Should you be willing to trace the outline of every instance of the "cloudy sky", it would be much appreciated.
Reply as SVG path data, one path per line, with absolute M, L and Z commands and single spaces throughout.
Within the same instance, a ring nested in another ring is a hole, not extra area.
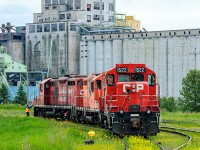
M 200 9 L 199 11 L 200 4 L 200 0 L 115 0 L 117 1 L 116 5 L 118 13 L 125 13 L 128 15 L 134 15 L 137 19 L 141 21 L 141 26 L 146 28 L 149 31 L 164 30 L 181 29 L 185 29 L 200 28 Z M 31 23 L 33 19 L 33 13 L 37 13 L 41 12 L 41 0 L 0 0 L 0 24 L 10 22 L 16 26 L 25 25 L 25 23 Z

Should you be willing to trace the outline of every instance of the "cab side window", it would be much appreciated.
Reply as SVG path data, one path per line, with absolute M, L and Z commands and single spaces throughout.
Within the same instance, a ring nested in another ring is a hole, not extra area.
M 101 80 L 96 80 L 96 87 L 97 89 L 101 89 Z
M 46 90 L 47 89 L 49 88 L 49 84 L 47 83 L 45 86 Z
M 155 84 L 155 76 L 153 74 L 149 74 L 148 77 L 148 82 L 149 86 L 154 86 Z
M 114 86 L 114 74 L 108 74 L 107 78 L 108 84 L 108 86 Z
M 91 82 L 90 85 L 90 91 L 93 92 L 94 92 L 94 82 Z

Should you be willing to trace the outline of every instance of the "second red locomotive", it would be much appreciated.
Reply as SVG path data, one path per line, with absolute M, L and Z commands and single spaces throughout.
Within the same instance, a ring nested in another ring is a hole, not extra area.
M 40 95 L 39 99 L 35 101 L 34 112 L 34 116 L 52 117 L 59 118 L 73 119 L 80 122 L 99 124 L 112 131 L 113 132 L 122 136 L 127 135 L 139 135 L 143 136 L 156 135 L 159 131 L 160 102 L 159 99 L 159 87 L 156 83 L 156 76 L 155 72 L 147 68 L 145 64 L 117 64 L 116 67 L 100 74 L 95 74 L 88 76 L 75 75 L 67 77 L 62 77 L 58 79 L 54 79 L 50 78 L 43 81 L 40 85 Z

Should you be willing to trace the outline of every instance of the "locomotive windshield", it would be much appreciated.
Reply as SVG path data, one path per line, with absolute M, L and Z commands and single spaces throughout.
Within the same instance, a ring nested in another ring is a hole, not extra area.
M 125 74 L 127 75 L 118 75 L 118 82 L 123 82 L 136 81 L 144 81 L 144 75 L 142 74 L 133 74 L 129 75 Z
M 119 75 L 118 78 L 118 82 L 126 82 L 130 81 L 130 76 L 128 75 Z
M 131 78 L 132 78 L 132 81 L 144 81 L 144 75 L 142 74 L 133 74 Z

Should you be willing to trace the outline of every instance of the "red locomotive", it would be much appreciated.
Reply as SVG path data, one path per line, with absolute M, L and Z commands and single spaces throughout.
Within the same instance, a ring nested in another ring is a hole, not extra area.
M 73 119 L 80 122 L 99 124 L 119 135 L 139 135 L 143 136 L 156 135 L 159 131 L 160 102 L 159 99 L 159 87 L 156 83 L 156 76 L 155 72 L 146 67 L 145 64 L 117 64 L 116 67 L 106 72 L 99 74 L 95 74 L 88 76 L 79 76 L 75 75 L 67 77 L 62 77 L 58 79 L 45 79 L 40 85 L 40 98 L 35 102 L 34 111 L 34 116 L 52 117 L 59 118 Z

